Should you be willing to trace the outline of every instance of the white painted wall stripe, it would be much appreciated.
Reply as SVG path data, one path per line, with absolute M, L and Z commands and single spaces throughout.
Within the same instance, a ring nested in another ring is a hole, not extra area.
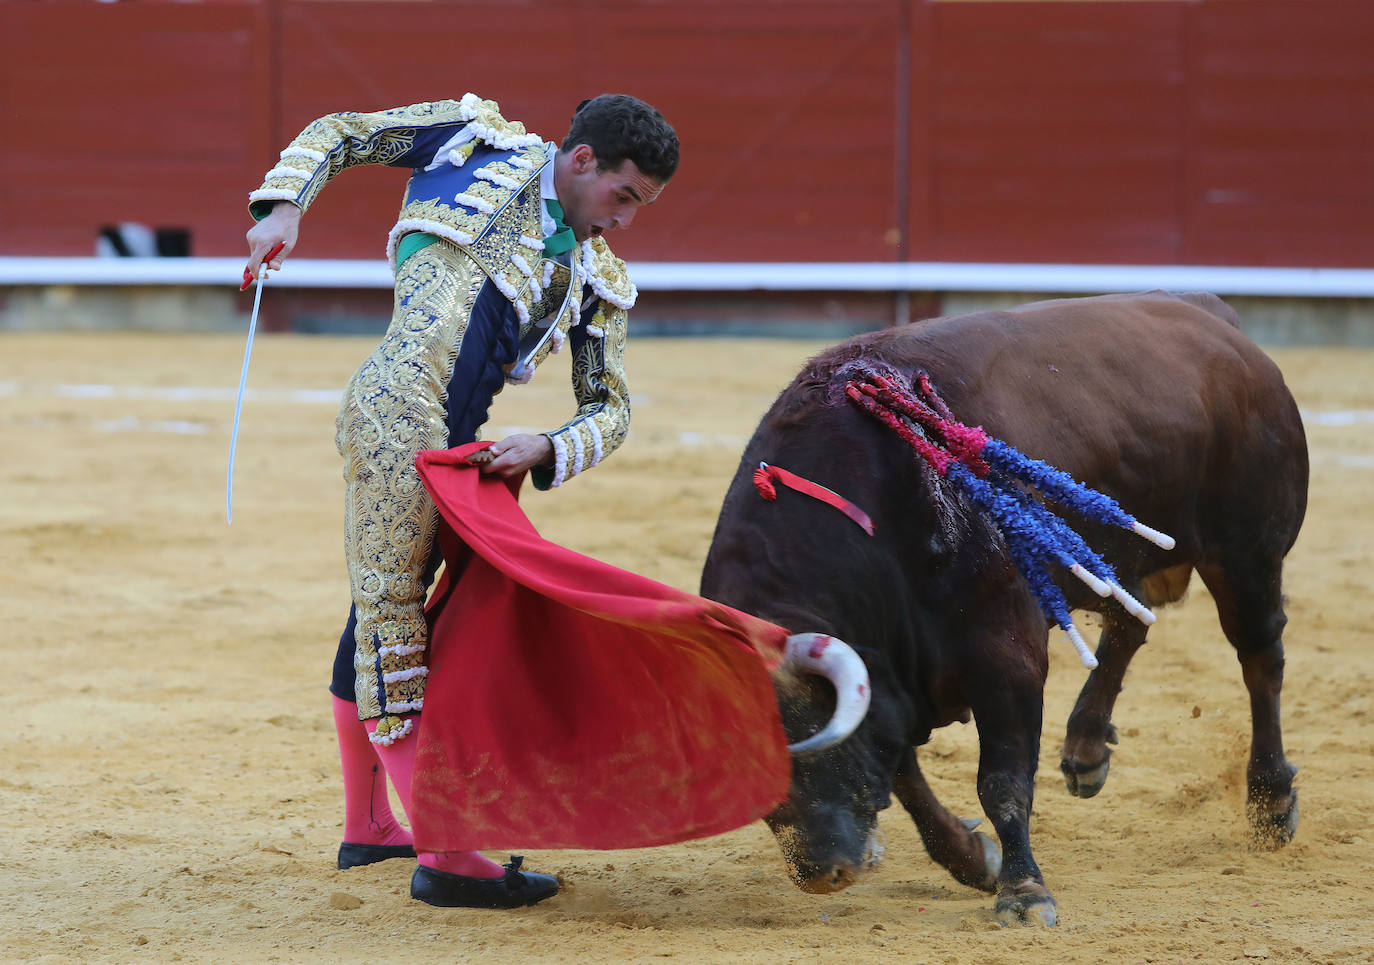
M 1302 410 L 1300 414 L 1305 424 L 1309 425 L 1330 426 L 1344 426 L 1374 423 L 1374 410 L 1326 411 L 1310 411 Z
M 1374 297 L 1374 269 L 1160 265 L 1086 265 L 918 262 L 846 263 L 701 263 L 633 262 L 628 267 L 638 289 L 649 291 L 741 291 L 748 290 L 847 291 L 1015 292 L 1080 294 L 1165 289 L 1179 291 L 1200 290 L 1225 295 L 1296 297 Z M 0 286 L 102 285 L 107 286 L 238 286 L 243 271 L 243 258 L 64 258 L 0 257 Z M 385 260 L 293 259 L 270 277 L 272 286 L 311 288 L 392 288 L 394 279 Z

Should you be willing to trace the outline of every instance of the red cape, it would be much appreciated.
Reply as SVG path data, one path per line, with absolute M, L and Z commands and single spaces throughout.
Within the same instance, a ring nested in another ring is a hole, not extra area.
M 542 540 L 516 503 L 521 479 L 506 480 L 465 465 L 465 456 L 487 445 L 477 442 L 454 450 L 420 452 L 416 466 L 442 517 L 440 535 L 447 571 L 431 598 L 431 653 L 413 784 L 413 830 L 418 848 L 429 851 L 525 848 L 621 849 L 659 845 L 721 833 L 754 821 L 786 795 L 791 766 L 768 670 L 777 666 L 788 630 Z

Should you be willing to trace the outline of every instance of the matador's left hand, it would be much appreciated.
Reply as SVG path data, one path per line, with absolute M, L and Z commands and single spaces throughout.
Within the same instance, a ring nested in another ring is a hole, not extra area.
M 485 473 L 498 473 L 505 477 L 510 477 L 527 471 L 537 465 L 551 465 L 554 453 L 552 443 L 547 436 L 521 433 L 509 436 L 491 445 L 488 449 L 496 458 L 479 468 Z

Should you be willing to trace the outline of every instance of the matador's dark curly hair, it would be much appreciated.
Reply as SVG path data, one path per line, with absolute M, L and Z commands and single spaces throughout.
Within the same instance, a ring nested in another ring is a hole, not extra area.
M 592 147 L 600 170 L 617 168 L 628 158 L 645 174 L 664 182 L 671 180 L 679 164 L 679 143 L 676 133 L 657 109 L 633 96 L 622 94 L 603 94 L 579 104 L 573 116 L 568 134 L 560 148 L 565 151 L 584 143 Z

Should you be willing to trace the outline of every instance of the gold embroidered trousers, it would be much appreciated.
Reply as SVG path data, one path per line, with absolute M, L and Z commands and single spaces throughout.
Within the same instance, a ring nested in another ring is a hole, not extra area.
M 360 366 L 348 384 L 338 413 L 336 442 L 345 462 L 345 548 L 356 619 L 354 663 L 358 715 L 363 720 L 421 710 L 425 686 L 428 638 L 424 607 L 428 587 L 426 567 L 434 546 L 438 514 L 415 470 L 414 455 L 422 449 L 445 448 L 449 443 L 447 394 L 473 309 L 486 277 L 476 263 L 448 242 L 435 243 L 417 252 L 397 271 L 395 313 L 383 341 Z

